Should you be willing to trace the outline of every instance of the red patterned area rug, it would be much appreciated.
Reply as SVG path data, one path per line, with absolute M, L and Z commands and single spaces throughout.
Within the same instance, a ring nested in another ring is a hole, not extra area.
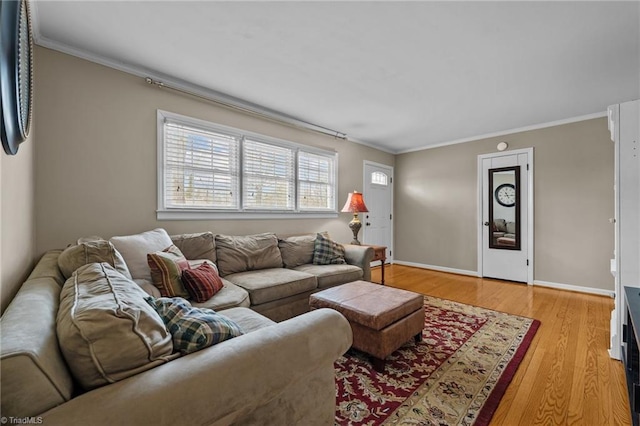
M 413 339 L 387 358 L 384 374 L 374 370 L 367 356 L 352 349 L 335 363 L 337 395 L 336 425 L 487 425 L 525 354 L 540 324 L 538 320 L 513 315 L 432 297 L 425 296 L 425 308 L 426 316 L 422 342 L 416 344 Z

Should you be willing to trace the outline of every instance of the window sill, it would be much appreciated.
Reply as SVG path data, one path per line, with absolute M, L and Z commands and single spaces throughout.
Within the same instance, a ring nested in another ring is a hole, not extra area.
M 269 219 L 309 219 L 332 218 L 337 218 L 339 213 L 335 212 L 265 212 L 225 212 L 221 211 L 185 210 L 157 210 L 157 220 L 246 220 Z

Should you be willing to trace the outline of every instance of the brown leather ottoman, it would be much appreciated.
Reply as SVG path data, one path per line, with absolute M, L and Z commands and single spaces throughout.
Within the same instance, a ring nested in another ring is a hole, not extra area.
M 373 356 L 373 365 L 376 370 L 384 371 L 384 359 L 413 337 L 417 342 L 421 340 L 425 317 L 422 295 L 408 291 L 363 281 L 356 281 L 339 286 L 333 287 L 311 295 L 309 301 L 311 309 L 326 308 L 332 308 L 343 314 L 350 323 L 353 333 L 353 343 L 352 347 Z

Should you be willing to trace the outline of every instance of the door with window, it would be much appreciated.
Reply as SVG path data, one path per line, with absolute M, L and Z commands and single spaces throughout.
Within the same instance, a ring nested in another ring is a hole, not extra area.
M 386 262 L 390 264 L 393 254 L 392 246 L 393 236 L 392 218 L 393 206 L 393 167 L 371 162 L 365 160 L 364 165 L 364 176 L 363 197 L 369 212 L 363 213 L 361 219 L 364 225 L 363 244 L 380 245 L 387 247 L 386 258 Z
M 533 282 L 532 235 L 532 199 L 531 195 L 532 149 L 519 150 L 479 156 L 480 182 L 481 218 L 479 226 L 481 242 L 479 268 L 481 276 L 528 283 Z

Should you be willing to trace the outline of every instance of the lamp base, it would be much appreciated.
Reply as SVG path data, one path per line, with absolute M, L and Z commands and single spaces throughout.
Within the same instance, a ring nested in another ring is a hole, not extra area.
M 360 230 L 362 226 L 357 213 L 354 213 L 354 217 L 353 218 L 349 224 L 349 228 L 352 230 L 353 234 L 353 239 L 350 244 L 357 245 L 361 245 L 361 244 L 357 237 L 358 237 L 359 230 Z

